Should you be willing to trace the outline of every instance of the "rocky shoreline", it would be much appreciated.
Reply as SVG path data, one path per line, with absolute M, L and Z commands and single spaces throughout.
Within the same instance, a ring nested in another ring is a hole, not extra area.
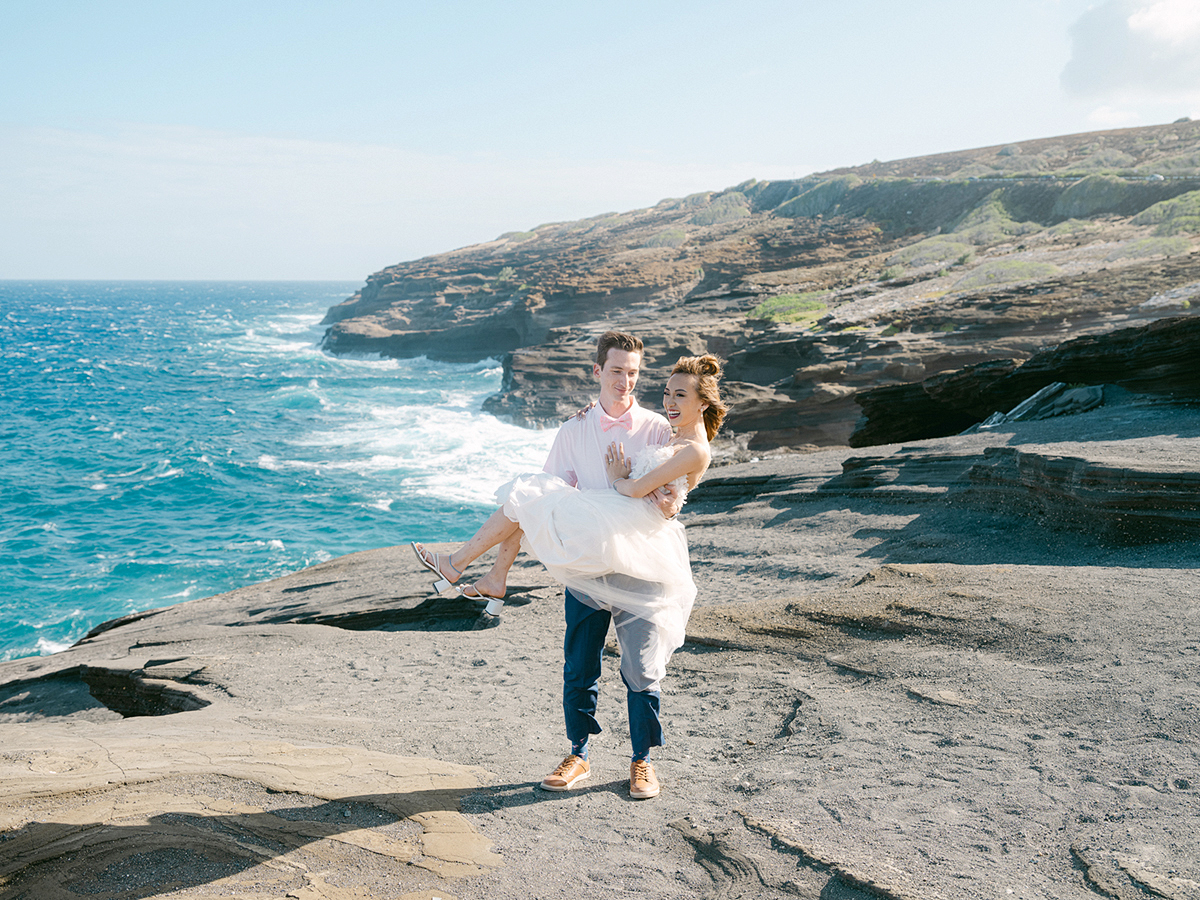
M 559 718 L 561 594 L 534 562 L 517 568 L 501 626 L 477 631 L 478 604 L 430 596 L 404 545 L 341 558 L 264 584 L 107 623 L 64 654 L 0 663 L 0 761 L 6 805 L 0 825 L 0 897 L 480 898 L 652 896 L 950 898 L 970 896 L 1195 898 L 1200 890 L 1200 845 L 1193 824 L 1200 785 L 1196 522 L 1200 408 L 1116 392 L 1105 405 L 1075 416 L 1008 424 L 987 432 L 874 448 L 869 458 L 843 448 L 773 456 L 714 469 L 683 512 L 701 598 L 664 689 L 668 745 L 657 757 L 665 795 L 640 804 L 625 797 L 624 714 L 615 655 L 607 658 L 594 777 L 583 790 L 550 796 L 534 786 L 562 752 Z M 1031 459 L 1062 477 L 1026 479 Z

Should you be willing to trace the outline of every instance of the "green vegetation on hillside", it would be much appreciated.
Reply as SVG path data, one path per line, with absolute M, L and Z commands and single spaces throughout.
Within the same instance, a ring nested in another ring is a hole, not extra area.
M 750 216 L 749 204 L 745 195 L 736 191 L 732 191 L 718 195 L 705 207 L 692 216 L 689 221 L 693 224 L 702 226 L 721 224 Z
M 978 180 L 972 179 L 950 180 L 879 177 L 864 179 L 852 174 L 821 180 L 808 179 L 788 182 L 760 182 L 746 192 L 753 210 L 784 218 L 861 217 L 876 223 L 891 233 L 955 232 L 958 240 L 980 246 L 989 246 L 1039 231 L 1065 219 L 1088 219 L 1103 215 L 1130 216 L 1195 187 L 1184 182 L 1093 173 L 1077 180 L 1054 177 L 1026 178 Z
M 1104 212 L 1113 212 L 1126 205 L 1134 192 L 1132 183 L 1112 175 L 1091 175 L 1067 187 L 1058 198 L 1051 211 L 1055 217 L 1068 218 L 1085 218 Z
M 1157 203 L 1144 210 L 1133 218 L 1133 223 L 1139 225 L 1159 225 L 1155 232 L 1162 237 L 1182 233 L 1200 233 L 1200 191 L 1193 191 L 1172 199 Z
M 1046 230 L 1046 234 L 1056 237 L 1064 235 L 1074 235 L 1097 231 L 1100 227 L 1092 222 L 1081 219 L 1071 218 L 1050 227 Z
M 888 257 L 887 264 L 894 266 L 920 267 L 931 265 L 943 265 L 951 263 L 968 261 L 974 253 L 974 246 L 957 240 L 952 235 L 938 235 L 907 246 Z
M 798 196 L 784 202 L 774 209 L 774 215 L 791 218 L 813 217 L 827 213 L 834 209 L 849 190 L 863 182 L 856 176 L 844 176 L 821 182 L 806 190 Z
M 687 239 L 687 232 L 680 228 L 667 228 L 653 235 L 642 243 L 643 248 L 679 248 Z
M 952 230 L 955 236 L 977 246 L 993 246 L 1010 238 L 1035 233 L 1042 230 L 1042 226 L 1035 222 L 1018 222 L 1010 214 L 1003 201 L 1003 192 L 997 189 L 961 219 Z
M 830 291 L 794 293 L 775 296 L 754 307 L 747 315 L 750 319 L 763 320 L 778 323 L 808 323 L 815 324 L 828 307 L 823 299 L 829 297 Z
M 1057 266 L 1049 263 L 1042 263 L 1023 260 L 998 260 L 983 263 L 954 284 L 954 290 L 965 290 L 1035 280 L 1055 275 L 1059 270 Z

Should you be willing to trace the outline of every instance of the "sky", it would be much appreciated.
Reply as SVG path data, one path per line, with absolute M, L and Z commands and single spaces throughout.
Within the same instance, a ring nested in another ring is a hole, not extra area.
M 0 0 L 0 279 L 324 279 L 358 281 L 388 265 L 553 222 L 651 206 L 660 200 L 757 180 L 795 178 L 830 168 L 1096 130 L 1200 118 L 1200 0 L 727 0 L 610 0 L 604 3 L 334 0 Z

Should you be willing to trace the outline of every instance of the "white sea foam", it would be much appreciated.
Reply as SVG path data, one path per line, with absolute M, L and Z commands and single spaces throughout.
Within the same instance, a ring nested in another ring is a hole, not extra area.
M 266 350 L 276 354 L 292 356 L 298 353 L 314 349 L 311 341 L 285 341 L 271 336 L 261 337 L 256 336 L 247 341 L 248 348 L 259 352 Z
M 421 441 L 413 448 L 412 461 L 418 473 L 406 480 L 406 486 L 422 494 L 460 503 L 492 505 L 495 488 L 523 472 L 540 471 L 556 432 L 549 430 L 539 432 L 518 428 L 486 415 L 474 414 L 455 435 L 456 443 L 438 446 L 431 441 Z
M 237 551 L 257 551 L 265 549 L 278 550 L 284 550 L 283 542 L 275 538 L 270 540 L 256 540 L 231 542 L 224 545 L 224 550 Z
M 45 656 L 49 655 L 69 649 L 73 642 L 71 641 L 57 641 L 49 640 L 43 637 L 38 637 L 35 647 L 38 655 Z
M 319 326 L 323 316 L 312 314 L 280 314 L 266 324 L 268 328 L 278 333 L 293 334 L 300 331 L 314 329 Z

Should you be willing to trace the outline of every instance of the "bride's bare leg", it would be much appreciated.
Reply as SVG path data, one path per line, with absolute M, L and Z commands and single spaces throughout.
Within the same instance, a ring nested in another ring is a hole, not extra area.
M 497 509 L 469 540 L 450 554 L 450 564 L 460 572 L 477 558 L 492 547 L 502 543 L 519 532 L 519 525 L 506 517 L 501 509 Z M 516 546 L 519 551 L 519 538 Z M 516 552 L 511 555 L 515 560 Z
M 507 582 L 507 575 L 520 551 L 522 533 L 519 529 L 500 543 L 496 561 L 484 577 L 475 582 L 475 588 L 483 594 L 494 597 L 502 597 L 506 594 Z

